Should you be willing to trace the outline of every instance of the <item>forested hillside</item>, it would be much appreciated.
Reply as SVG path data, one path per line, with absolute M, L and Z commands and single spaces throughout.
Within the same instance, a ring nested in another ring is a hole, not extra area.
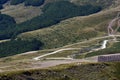
M 11 26 L 16 24 L 15 20 L 14 19 L 14 18 L 4 14 L 0 14 L 0 30 L 3 31 L 10 27 Z
M 12 5 L 16 5 L 24 2 L 26 0 L 11 0 L 10 4 Z
M 43 42 L 44 42 L 44 47 L 47 48 L 53 48 L 63 46 L 68 44 L 72 44 L 73 43 L 82 41 L 89 40 L 92 38 L 94 38 L 102 35 L 103 36 L 107 35 L 107 28 L 109 21 L 115 17 L 117 13 L 117 10 L 120 8 L 118 7 L 119 8 L 114 8 L 110 10 L 108 10 L 101 12 L 97 13 L 93 15 L 81 17 L 79 16 L 80 17 L 76 17 L 66 20 L 65 20 L 58 24 L 45 29 L 41 29 L 29 32 L 23 33 L 20 35 L 18 35 L 18 39 L 19 38 L 27 40 L 34 38 L 38 39 Z
M 7 2 L 10 1 L 11 6 L 12 5 L 16 5 L 24 2 L 25 6 L 41 6 L 44 2 L 46 0 L 0 0 L 0 7 L 1 5 L 0 9 L 2 9 L 2 5 Z
M 25 6 L 39 6 L 43 4 L 45 0 L 11 0 L 11 4 L 10 2 L 11 5 L 16 5 L 24 2 Z
M 98 12 L 101 10 L 101 7 L 99 6 L 86 5 L 78 6 L 74 5 L 74 4 L 67 1 L 57 1 L 59 2 L 50 3 L 45 5 L 42 10 L 43 12 L 43 14 L 39 16 L 27 21 L 20 24 L 17 24 L 13 26 L 12 25 L 10 29 L 9 27 L 9 32 L 7 31 L 8 29 L 7 29 L 2 32 L 1 33 L 0 39 L 11 38 L 13 36 L 15 36 L 19 34 L 20 33 L 24 32 L 38 29 L 48 27 L 50 26 L 58 23 L 62 20 L 77 16 L 82 16 L 87 15 Z
M 5 42 L 1 43 L 0 44 L 0 59 L 1 57 L 12 56 L 13 55 L 22 53 L 30 51 L 39 50 L 40 50 L 42 45 L 43 45 L 40 41 L 34 40 L 30 41 L 16 40 L 12 40 L 10 41 Z
M 25 6 L 40 6 L 43 4 L 45 5 L 41 7 L 42 11 L 42 14 L 24 22 L 17 24 L 14 18 L 4 14 L 0 14 L 1 18 L 0 16 L 0 40 L 8 39 L 12 39 L 13 41 L 6 42 L 2 43 L 0 43 L 3 46 L 0 46 L 2 54 L 4 54 L 2 53 L 8 54 L 8 51 L 13 49 L 7 47 L 5 46 L 10 45 L 14 47 L 12 48 L 16 48 L 11 44 L 15 43 L 17 48 L 18 47 L 21 47 L 20 50 L 16 50 L 11 53 L 12 52 L 11 50 L 9 54 L 17 54 L 21 52 L 24 52 L 32 50 L 38 50 L 38 48 L 36 49 L 34 45 L 31 50 L 31 48 L 28 49 L 27 46 L 23 51 L 21 45 L 19 46 L 19 42 L 18 44 L 15 39 L 16 39 L 19 34 L 22 33 L 39 29 L 48 29 L 46 28 L 51 27 L 54 25 L 58 24 L 62 21 L 66 19 L 67 19 L 79 16 L 87 16 L 91 14 L 97 13 L 102 10 L 104 9 L 103 5 L 96 5 L 89 3 L 85 3 L 89 1 L 82 2 L 78 2 L 82 4 L 76 5 L 76 1 L 68 0 L 60 0 L 56 1 L 53 0 L 52 2 L 46 1 L 46 4 L 44 4 L 45 0 L 11 0 L 10 3 L 12 5 L 17 5 L 24 2 Z M 62 26 L 57 26 L 55 30 L 51 30 L 53 31 L 52 34 L 50 30 L 50 33 L 47 35 L 43 35 L 41 34 L 46 34 L 46 30 L 39 35 L 37 34 L 30 35 L 25 38 L 25 42 L 29 43 L 29 40 L 34 41 L 34 39 L 41 41 L 39 42 L 43 44 L 38 47 L 45 46 L 41 48 L 54 48 L 62 46 L 67 44 L 72 43 L 79 41 L 83 39 L 89 39 L 98 35 L 98 32 L 93 29 L 85 29 L 84 32 L 79 32 L 83 29 L 82 28 L 80 25 L 79 28 L 80 29 L 76 28 L 73 29 L 71 26 L 76 26 L 77 24 L 79 25 L 79 23 L 75 23 L 75 25 L 67 26 L 69 28 L 67 28 L 63 26 L 62 27 L 66 28 L 65 30 L 61 28 L 57 28 Z M 82 21 L 83 25 L 81 26 L 87 26 L 92 25 L 88 23 L 86 24 L 85 25 Z M 4 46 L 8 49 L 7 53 L 6 50 L 1 48 Z M 9 0 L 4 0 L 6 1 L 1 2 L 2 5 L 8 1 Z M 22 40 L 24 39 L 24 37 L 20 37 L 22 36 L 18 37 Z M 97 22 L 96 21 L 95 26 L 97 23 L 98 25 L 101 20 Z M 110 4 L 106 6 L 110 6 L 113 2 L 111 3 L 107 3 Z M 80 31 L 74 32 L 76 29 L 78 30 Z M 54 39 L 54 43 L 50 41 Z M 24 43 L 24 41 L 19 41 L 22 43 Z M 90 20 L 90 21 L 94 21 L 95 20 Z M 112 14 L 110 17 L 110 19 L 112 15 L 113 16 Z M 70 32 L 74 31 L 73 32 L 73 33 Z M 66 33 L 66 35 L 63 34 Z M 32 42 L 33 44 L 35 43 L 33 42 Z M 79 33 L 81 34 L 76 34 Z M 87 20 L 89 21 L 89 19 Z M 7 56 L 6 54 L 5 56 Z M 95 2 L 96 4 L 96 1 Z M 104 21 L 104 18 L 103 19 Z M 60 30 L 61 29 L 63 30 Z

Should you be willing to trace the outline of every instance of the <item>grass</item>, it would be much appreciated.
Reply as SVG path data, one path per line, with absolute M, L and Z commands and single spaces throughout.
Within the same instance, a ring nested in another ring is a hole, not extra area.
M 3 14 L 6 14 L 11 16 L 14 17 L 17 23 L 21 23 L 25 21 L 29 20 L 35 17 L 40 15 L 41 13 L 42 15 L 42 11 L 41 8 L 46 4 L 54 1 L 56 0 L 45 0 L 45 4 L 44 2 L 43 6 L 34 7 L 32 6 L 26 6 L 28 7 L 24 6 L 24 4 L 23 3 L 16 5 L 9 5 L 9 3 L 8 3 L 4 5 L 4 9 L 1 10 L 2 15 Z
M 120 51 L 120 42 L 116 42 L 118 43 L 115 43 L 109 47 L 105 49 L 93 52 L 86 54 L 85 57 L 89 57 L 101 55 L 112 54 L 119 53 Z
M 62 51 L 56 54 L 50 55 L 44 58 L 50 58 L 53 57 L 51 58 L 58 57 L 68 57 L 68 56 L 79 52 L 79 50 L 70 50 L 66 51 Z
M 58 52 L 58 53 L 47 56 L 46 57 L 48 58 L 53 57 L 51 58 L 58 57 L 67 57 L 74 54 L 80 53 L 81 50 L 84 50 L 85 52 L 84 48 L 89 48 L 97 46 L 95 47 L 100 46 L 101 46 L 101 42 L 102 43 L 104 39 L 96 39 L 98 40 L 85 41 L 87 42 L 83 43 L 82 42 L 69 45 L 67 45 L 60 48 L 80 48 L 76 50 L 77 49 L 73 50 L 69 50 Z M 84 55 L 83 53 L 82 57 Z M 105 38 L 108 39 L 110 38 Z M 86 52 L 87 52 L 87 51 L 86 50 Z M 77 57 L 78 57 L 78 56 L 77 55 Z
M 49 49 L 41 50 L 36 53 L 25 54 L 21 54 L 13 56 L 11 56 L 3 58 L 0 59 L 0 67 L 4 67 L 2 69 L 4 68 L 4 70 L 13 70 L 12 66 L 13 67 L 14 67 L 18 68 L 20 64 L 21 65 L 25 65 L 23 66 L 20 67 L 23 69 L 28 68 L 26 66 L 30 66 L 30 69 L 33 65 L 32 64 L 34 63 L 33 58 L 38 56 L 52 52 L 60 49 L 69 48 L 82 48 L 79 50 L 72 50 L 64 51 L 48 56 L 44 57 L 47 58 L 54 57 L 52 58 L 57 57 L 66 57 L 73 54 L 78 53 L 79 53 L 80 50 L 86 48 L 84 47 L 88 47 L 99 46 L 97 45 L 101 46 L 100 45 L 103 41 L 105 39 L 100 39 L 94 40 L 93 38 L 93 40 L 82 42 L 77 43 L 70 45 L 72 44 L 64 46 L 59 48 L 51 49 Z M 84 54 L 80 56 L 75 57 L 78 59 L 79 58 L 83 58 L 86 56 Z M 26 65 L 24 63 L 31 63 L 29 65 L 27 64 Z M 11 67 L 7 67 L 7 68 L 3 66 L 9 66 Z M 111 39 L 109 38 L 104 38 L 107 39 Z M 112 46 L 111 44 L 110 46 Z M 38 64 L 37 66 L 39 66 Z
M 23 54 L 12 56 L 7 57 L 3 58 L 0 58 L 0 70 L 5 71 L 11 71 L 20 69 L 23 70 L 21 69 L 26 69 L 31 68 L 38 67 L 41 65 L 39 64 L 33 64 L 37 62 L 33 60 L 33 58 L 47 53 L 52 52 L 57 49 L 52 49 L 50 50 L 43 50 L 39 51 L 36 53 L 24 54 L 23 56 Z
M 115 4 L 115 1 L 113 0 L 90 0 L 92 1 L 86 0 L 74 0 L 76 1 L 73 0 L 74 3 L 79 4 L 89 4 L 87 3 L 94 5 L 99 5 L 103 7 L 103 8 L 107 8 L 111 6 L 113 5 L 111 4 Z
M 24 4 L 19 4 L 17 5 L 4 5 L 4 9 L 1 10 L 1 13 L 9 15 L 13 17 L 14 17 L 18 24 L 19 23 L 24 22 L 24 21 L 32 19 L 32 18 L 37 16 L 41 14 L 42 13 L 41 8 L 42 6 L 38 7 L 34 7 L 30 6 L 29 7 L 25 7 Z M 87 0 L 83 1 L 75 0 L 76 1 L 71 1 L 74 3 L 78 5 L 83 4 L 89 4 L 87 3 L 94 5 L 99 5 L 103 7 L 103 8 L 107 8 L 111 6 L 113 5 L 111 4 L 115 4 L 116 6 L 120 4 L 116 4 L 114 0 L 110 1 L 112 0 L 101 0 L 103 1 L 99 0 L 100 1 L 96 0 L 92 1 Z M 46 0 L 43 6 L 46 4 L 47 3 L 53 2 L 56 0 Z
M 106 27 L 109 21 L 115 17 L 117 13 L 118 8 L 113 8 L 113 9 L 100 12 L 96 14 L 91 15 L 82 17 L 76 17 L 62 21 L 62 22 L 49 28 L 46 28 L 38 30 L 28 32 L 20 34 L 17 38 L 25 39 L 30 40 L 28 39 L 33 39 L 35 38 L 43 42 L 44 44 L 43 49 L 48 48 L 54 48 L 63 46 L 74 43 L 82 41 L 88 40 L 95 37 L 107 35 L 106 32 L 107 34 L 107 29 Z
M 12 16 L 14 19 L 15 17 L 16 22 L 19 23 L 24 22 L 24 21 L 32 19 L 32 18 L 37 16 L 41 14 L 42 12 L 40 8 L 41 7 L 35 7 L 29 6 L 31 7 L 25 7 L 24 4 L 21 4 L 17 5 L 5 5 L 5 8 L 1 10 L 2 15 L 3 14 L 6 14 Z
M 0 63 L 5 63 L 18 61 L 25 60 L 29 60 L 34 58 L 35 57 L 48 53 L 55 51 L 57 49 L 52 49 L 48 50 L 41 50 L 35 53 L 25 54 L 20 54 L 16 55 L 3 58 L 0 59 Z
M 34 79 L 43 80 L 41 79 L 50 80 L 119 80 L 120 78 L 119 73 L 120 75 L 120 71 L 119 69 L 120 65 L 119 61 L 118 63 L 96 63 L 84 64 L 80 65 L 76 64 L 62 65 L 46 69 L 24 70 L 27 68 L 34 68 L 34 66 L 40 67 L 39 66 L 41 65 L 39 64 L 34 65 L 35 61 L 31 60 L 32 58 L 51 52 L 55 51 L 58 49 L 53 49 L 51 50 L 44 50 L 40 51 L 37 53 L 22 55 L 17 55 L 4 58 L 0 59 L 0 70 L 6 71 L 8 71 L 0 74 L 0 79 L 5 80 L 7 79 L 12 80 L 17 80 Z M 115 17 L 117 13 L 117 10 L 119 10 L 119 6 L 118 8 L 115 8 L 108 10 L 103 11 L 99 13 L 87 16 L 81 17 L 76 17 L 63 21 L 60 23 L 56 25 L 54 25 L 50 28 L 47 28 L 29 32 L 19 35 L 18 38 L 27 39 L 27 40 L 36 38 L 37 39 L 45 43 L 45 45 L 43 48 L 43 49 L 48 48 L 54 48 L 64 46 L 63 48 L 80 48 L 92 46 L 99 45 L 100 43 L 103 39 L 88 42 L 84 43 L 80 43 L 71 45 L 68 44 L 70 44 L 78 42 L 86 41 L 91 39 L 95 37 L 102 36 L 106 35 L 106 27 L 109 21 Z M 49 57 L 55 57 L 66 56 L 75 53 L 79 51 L 73 50 L 71 51 L 64 51 L 54 55 L 48 56 Z M 9 13 L 9 11 L 6 11 L 6 15 L 7 13 L 16 17 L 16 21 L 18 18 L 18 24 L 19 22 L 19 18 L 23 17 L 23 20 L 21 19 L 20 23 L 28 18 L 25 16 L 27 15 L 29 11 L 26 10 L 25 12 L 21 12 L 20 14 L 26 13 L 25 14 L 25 15 L 18 16 L 17 14 Z M 119 53 L 119 44 L 115 43 L 117 44 L 112 45 L 116 47 L 110 47 L 106 50 L 102 50 L 103 54 L 107 52 L 108 54 L 110 50 L 112 52 L 118 51 Z M 81 56 L 82 57 L 86 56 L 97 55 L 101 54 L 101 52 L 97 52 L 93 53 Z M 14 11 L 19 13 L 20 8 L 17 12 L 17 10 Z M 11 72 L 15 69 L 16 71 Z M 21 69 L 19 72 L 18 69 Z M 35 10 L 35 8 L 32 9 Z M 29 19 L 29 14 L 28 17 Z M 64 45 L 69 45 L 67 46 Z
M 114 74 L 114 76 L 118 78 L 119 80 L 120 78 L 120 63 L 118 62 L 115 64 L 114 62 L 113 69 L 115 69 Z
M 60 47 L 65 45 L 70 44 L 81 41 L 90 39 L 97 36 L 104 35 L 104 32 L 107 31 L 103 29 L 106 27 L 103 27 L 107 25 L 106 24 L 109 20 L 109 19 L 113 18 L 116 12 L 112 13 L 109 13 L 110 16 L 108 18 L 108 16 L 106 17 L 102 12 L 101 15 L 97 14 L 96 13 L 95 18 L 93 14 L 93 16 L 80 17 L 76 18 L 78 17 L 68 20 L 66 20 L 57 25 L 53 26 L 52 28 L 48 28 L 44 29 L 31 32 L 27 35 L 27 33 L 23 36 L 21 38 L 21 34 L 19 38 L 32 39 L 36 38 L 41 41 L 45 44 L 43 47 L 44 48 L 53 48 Z M 26 20 L 24 20 L 24 19 L 28 20 L 34 17 L 38 15 L 40 15 L 41 12 L 40 7 L 26 7 L 22 5 L 24 4 L 19 4 L 21 5 L 13 6 L 7 6 L 3 11 L 2 9 L 2 13 L 10 13 L 11 16 L 16 17 L 17 17 L 16 20 L 21 22 Z M 96 18 L 99 16 L 99 19 Z M 106 13 L 107 16 L 107 12 L 103 12 Z M 104 26 L 101 28 L 99 27 Z M 47 2 L 49 2 L 48 0 Z M 35 16 L 34 15 L 35 12 Z M 102 24 L 101 22 L 102 20 Z M 36 12 L 37 11 L 39 12 Z M 29 14 L 30 13 L 32 14 Z M 102 16 L 104 17 L 101 17 Z
M 15 71 L 9 72 L 5 72 L 0 74 L 0 79 L 5 80 L 7 79 L 12 80 L 21 80 L 19 79 L 25 80 L 29 78 L 29 79 L 42 80 L 42 79 L 49 80 L 119 80 L 119 75 L 118 75 L 120 71 L 119 68 L 115 68 L 118 67 L 119 67 L 120 62 L 116 63 L 116 62 L 114 63 L 82 63 L 82 65 L 81 65 L 78 63 L 66 65 L 61 65 L 54 67 L 46 69 L 39 69 L 25 70 Z
M 16 55 L 3 58 L 0 59 L 0 67 L 3 67 L 1 68 L 0 69 L 5 70 L 13 70 L 14 68 L 18 68 L 20 64 L 21 65 L 25 65 L 20 67 L 22 69 L 28 68 L 25 66 L 32 66 L 30 67 L 34 66 L 31 64 L 34 63 L 33 58 L 38 56 L 52 52 L 60 49 L 69 48 L 81 48 L 81 49 L 85 47 L 93 46 L 94 45 L 95 47 L 96 44 L 99 45 L 101 41 L 104 41 L 101 39 L 98 40 L 94 40 L 89 42 L 88 41 L 85 43 L 79 43 L 71 45 L 67 45 L 65 46 L 60 48 L 50 49 L 41 50 L 35 53 L 25 54 L 20 54 Z M 77 53 L 81 50 L 69 50 L 67 51 L 63 51 L 53 55 L 47 56 L 47 58 L 52 57 L 67 57 L 69 55 L 76 53 Z M 29 65 L 27 64 L 23 64 L 26 63 L 31 63 Z M 9 66 L 10 67 L 5 67 L 5 66 Z

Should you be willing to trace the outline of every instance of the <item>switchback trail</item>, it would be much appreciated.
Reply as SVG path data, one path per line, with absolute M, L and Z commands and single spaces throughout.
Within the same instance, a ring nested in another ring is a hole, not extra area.
M 66 48 L 64 49 L 60 49 L 56 51 L 49 53 L 47 53 L 43 55 L 33 58 L 35 60 L 39 60 L 41 58 L 45 57 L 49 55 L 55 54 L 62 51 L 71 50 L 77 50 L 75 49 L 79 50 L 81 48 Z M 95 38 L 87 41 L 77 43 L 73 44 L 72 45 L 78 44 L 88 42 L 93 40 L 102 39 L 106 38 L 113 37 L 112 34 L 111 36 L 107 36 Z M 104 40 L 102 46 L 99 48 L 95 50 L 98 50 L 105 49 L 107 44 L 108 40 Z M 115 35 L 113 36 L 120 37 L 120 35 Z M 71 46 L 71 45 L 70 45 L 69 45 L 66 47 Z
M 65 49 L 60 49 L 56 51 L 42 55 L 37 57 L 33 58 L 35 60 L 39 60 L 39 59 L 49 55 L 55 54 L 62 51 L 71 50 L 80 50 L 80 48 L 67 48 Z

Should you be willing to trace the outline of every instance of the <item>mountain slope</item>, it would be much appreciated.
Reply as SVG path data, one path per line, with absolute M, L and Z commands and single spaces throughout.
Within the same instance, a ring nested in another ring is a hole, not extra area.
M 108 36 L 107 28 L 108 24 L 120 11 L 120 0 L 46 0 L 43 2 L 44 0 L 0 0 L 0 6 L 1 10 L 3 14 L 0 14 L 0 41 L 0 56 L 0 80 L 120 80 L 120 62 L 99 62 L 99 55 L 109 54 L 120 53 L 120 43 L 113 40 L 113 36 Z M 117 31 L 118 36 L 116 39 L 119 41 L 120 33 Z M 42 3 L 36 3 L 42 1 Z M 1 40 L 3 39 L 9 39 L 7 40 Z M 96 57 L 90 57 L 94 55 Z M 65 65 L 59 65 L 61 64 L 67 64 Z M 2 3 L 1 1 L 6 1 Z M 11 6 L 11 1 L 13 1 Z M 40 69 L 45 68 L 47 69 Z
M 102 11 L 98 13 L 88 16 L 80 17 L 76 17 L 63 21 L 60 23 L 49 28 L 42 29 L 34 31 L 23 33 L 20 35 L 18 35 L 18 39 L 19 38 L 27 40 L 36 38 L 37 39 L 41 41 L 45 44 L 44 47 L 45 48 L 52 48 L 59 47 L 64 45 L 73 43 L 89 39 L 94 37 L 107 35 L 107 30 L 108 22 L 115 17 L 116 17 L 117 14 L 120 7 L 116 7 L 118 8 L 109 9 L 111 10 Z
M 120 0 L 72 0 L 70 1 L 78 5 L 89 4 L 100 6 L 102 6 L 102 8 L 107 9 L 105 8 L 115 7 L 119 5 L 120 3 L 118 1 Z
M 53 0 L 45 0 L 44 4 L 40 6 L 25 6 L 24 3 L 19 3 L 15 5 L 11 5 L 11 1 L 9 1 L 4 4 L 3 5 L 3 9 L 0 10 L 2 14 L 10 15 L 10 16 L 14 17 L 17 23 L 20 23 L 25 21 L 28 20 L 32 19 L 34 17 L 39 16 L 42 12 L 41 8 L 44 7 L 42 6 L 48 3 L 55 1 Z M 16 1 L 20 2 L 18 1 L 20 0 L 12 0 L 13 3 L 18 3 Z M 23 1 L 25 0 L 21 0 Z
M 31 19 L 31 20 L 26 21 L 20 24 L 15 24 L 17 25 L 12 26 L 8 29 L 4 30 L 4 31 L 0 34 L 5 36 L 0 36 L 0 39 L 10 38 L 14 37 L 19 34 L 23 32 L 31 31 L 43 28 L 50 27 L 50 26 L 58 23 L 63 20 L 73 17 L 77 16 L 81 16 L 88 15 L 99 12 L 100 10 L 101 12 L 101 7 L 99 6 L 87 5 L 78 6 L 74 4 L 67 1 L 59 1 L 51 3 L 45 5 L 42 10 L 44 12 L 41 15 Z M 9 30 L 9 33 L 6 31 L 7 30 Z M 57 13 L 59 14 L 56 14 Z
M 51 68 L 46 69 L 42 69 L 30 70 L 25 71 L 9 72 L 0 74 L 0 79 L 5 80 L 17 80 L 15 79 L 20 80 L 44 80 L 42 79 L 47 80 L 119 80 L 120 76 L 119 75 L 120 71 L 119 66 L 120 68 L 120 63 L 94 63 L 84 64 L 80 65 L 76 63 L 77 64 L 62 65 Z
M 118 8 L 114 8 L 109 10 L 104 10 L 99 13 L 96 13 L 97 12 L 102 9 L 100 8 L 102 7 L 92 5 L 88 5 L 88 4 L 80 6 L 74 4 L 67 1 L 58 1 L 56 2 L 52 2 L 48 4 L 45 5 L 42 10 L 45 13 L 42 13 L 42 15 L 36 17 L 28 21 L 24 22 L 20 24 L 17 24 L 6 29 L 1 32 L 0 37 L 2 39 L 11 38 L 12 36 L 13 40 L 18 35 L 18 40 L 23 40 L 27 41 L 32 40 L 38 40 L 43 43 L 42 49 L 49 48 L 53 48 L 60 47 L 65 45 L 74 43 L 86 40 L 88 40 L 94 37 L 103 36 L 108 34 L 105 34 L 105 31 L 107 31 L 105 28 L 110 19 L 111 19 L 116 16 Z M 35 29 L 40 29 L 40 30 L 35 31 L 31 32 L 28 32 L 28 34 L 25 33 L 25 36 L 23 32 L 34 30 L 37 30 Z M 23 33 L 21 38 L 18 34 Z M 5 52 L 5 54 L 7 54 L 5 50 L 1 52 Z M 90 15 L 91 14 L 95 12 L 96 14 Z M 68 20 L 62 21 L 62 20 L 67 19 L 68 19 Z M 84 15 L 88 15 L 90 16 L 82 16 Z M 46 28 L 44 27 L 52 27 L 50 28 Z M 55 26 L 50 26 L 50 25 L 54 25 Z M 60 14 L 56 14 L 56 12 L 58 13 Z M 76 17 L 74 16 L 78 16 L 80 17 Z M 74 17 L 76 18 L 72 18 L 70 17 Z M 41 29 L 39 28 L 43 28 L 45 29 Z M 69 19 L 67 18 L 71 18 L 72 19 Z M 59 23 L 60 21 L 62 22 L 60 23 Z M 1 49 L 4 50 L 6 49 Z M 74 13 L 75 11 L 75 15 Z M 39 49 L 38 47 L 37 49 Z M 11 46 L 12 48 L 12 45 Z
M 27 6 L 29 7 L 24 6 L 24 4 L 13 5 L 5 4 L 4 7 L 5 8 L 1 10 L 2 15 L 3 14 L 6 14 L 11 16 L 15 18 L 16 22 L 19 23 L 24 22 L 24 21 L 32 19 L 34 17 L 38 16 L 42 13 L 40 5 L 39 7 Z
M 44 6 L 42 10 L 44 13 L 41 14 L 41 15 L 31 19 L 31 20 L 26 21 L 20 24 L 11 25 L 5 29 L 1 31 L 0 29 L 0 39 L 3 39 L 10 38 L 14 39 L 16 36 L 17 35 L 23 32 L 39 29 L 47 27 L 52 27 L 49 25 L 53 25 L 56 24 L 65 19 L 72 18 L 70 17 L 80 16 L 89 15 L 100 11 L 101 9 L 101 7 L 99 6 L 95 6 L 87 4 L 85 5 L 79 5 L 79 6 L 67 1 L 58 1 L 50 3 L 49 3 Z M 8 54 L 5 49 L 1 48 L 0 52 L 2 52 L 2 54 L 7 54 Z M 16 50 L 18 47 L 19 49 L 19 43 L 17 47 L 14 47 L 14 45 L 10 44 L 11 48 L 12 46 L 16 49 L 12 50 L 12 51 Z M 0 46 L 6 48 L 8 44 L 7 42 L 5 43 L 4 41 L 4 45 Z M 19 53 L 20 49 L 18 52 L 15 51 L 16 53 L 13 52 L 13 54 L 15 54 Z M 8 41 L 13 43 L 12 40 L 10 41 Z M 20 51 L 24 52 L 23 51 L 25 52 L 26 50 L 21 51 L 23 50 Z M 28 48 L 30 49 L 28 50 L 34 50 L 32 49 Z M 29 42 L 29 40 L 24 40 L 27 41 Z M 10 54 L 11 56 L 11 52 L 10 50 Z M 13 41 L 17 40 L 16 39 L 14 40 Z M 94 34 L 93 32 L 92 34 Z M 35 40 L 37 40 L 36 38 Z M 37 49 L 39 49 L 38 47 Z M 8 55 L 4 55 L 6 56 Z M 59 14 L 56 14 L 57 13 Z
M 28 7 L 24 6 L 24 3 L 20 3 L 19 5 L 19 3 L 16 5 L 12 5 L 11 6 L 10 1 L 6 0 L 7 1 L 9 1 L 3 5 L 3 9 L 0 11 L 4 14 L 6 14 L 11 16 L 14 17 L 18 24 L 19 23 L 24 22 L 24 21 L 32 19 L 34 17 L 38 16 L 42 13 L 41 9 L 44 5 L 48 3 L 52 3 L 56 1 L 62 1 L 60 0 L 45 0 L 44 4 L 41 6 L 36 7 L 32 6 L 26 6 Z M 81 0 L 66 0 L 76 4 L 77 5 L 90 4 L 103 7 L 105 9 L 110 7 L 114 7 L 119 5 L 119 0 L 83 0 L 85 1 Z M 17 3 L 15 2 L 20 0 L 12 0 L 12 2 Z M 21 0 L 23 1 L 25 0 Z

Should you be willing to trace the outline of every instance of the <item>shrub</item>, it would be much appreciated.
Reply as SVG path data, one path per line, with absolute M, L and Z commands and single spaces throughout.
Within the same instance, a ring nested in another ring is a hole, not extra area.
M 30 41 L 16 40 L 11 40 L 11 41 L 0 43 L 0 57 L 4 57 L 13 55 L 25 52 L 29 51 L 38 50 L 39 50 L 42 45 L 43 45 L 40 41 L 34 40 Z
M 44 2 L 44 0 L 25 0 L 25 6 L 39 6 L 43 4 Z
M 26 0 L 11 0 L 10 4 L 12 5 L 16 5 L 20 3 L 22 3 Z

